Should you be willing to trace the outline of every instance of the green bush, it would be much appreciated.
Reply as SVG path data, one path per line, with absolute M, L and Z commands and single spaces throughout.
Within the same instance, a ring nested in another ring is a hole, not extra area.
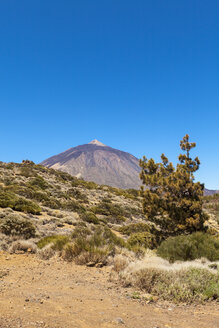
M 16 214 L 10 214 L 3 219 L 1 224 L 0 227 L 0 231 L 5 234 L 7 235 L 18 236 L 23 236 L 26 240 L 35 236 L 36 230 L 32 222 Z
M 98 205 L 92 208 L 92 210 L 95 214 L 99 214 L 109 216 L 113 216 L 117 217 L 128 216 L 130 215 L 124 208 L 117 204 L 112 204 L 110 199 L 103 199 Z
M 47 200 L 47 199 L 42 201 L 42 204 L 47 207 L 53 209 L 60 209 L 61 207 L 61 202 L 55 198 L 51 197 Z
M 19 197 L 13 193 L 9 192 L 0 192 L 0 207 L 4 208 L 9 207 L 17 211 L 34 214 L 40 214 L 41 210 L 41 208 L 35 203 L 31 201 L 24 198 Z
M 19 198 L 16 202 L 13 208 L 14 210 L 19 211 L 26 213 L 36 214 L 40 214 L 41 210 L 41 208 L 35 203 L 29 200 L 23 199 L 24 198 Z
M 49 184 L 40 176 L 38 176 L 36 177 L 30 181 L 29 182 L 28 184 L 33 187 L 36 187 L 43 190 L 47 189 L 49 186 Z
M 139 222 L 141 223 L 134 223 L 120 227 L 119 230 L 121 233 L 129 236 L 134 233 L 145 232 L 149 232 L 150 230 L 150 228 L 148 224 L 143 223 Z
M 215 261 L 219 260 L 219 240 L 213 236 L 209 235 L 208 233 L 197 232 L 190 235 L 184 236 L 169 237 L 169 238 L 162 242 L 160 246 L 158 247 L 157 254 L 162 257 L 169 260 L 171 262 L 178 260 L 184 261 L 197 259 L 198 258 L 204 257 L 211 261 Z
M 87 195 L 81 192 L 79 189 L 75 188 L 71 188 L 67 191 L 67 195 L 81 201 L 83 201 L 83 203 L 89 203 L 89 201 Z
M 74 239 L 75 238 L 81 237 L 85 238 L 93 233 L 92 232 L 89 228 L 88 229 L 85 223 L 83 222 L 79 222 L 75 229 L 74 230 L 71 237 Z
M 65 245 L 69 242 L 69 237 L 64 235 L 54 235 L 52 236 L 48 236 L 41 239 L 37 244 L 38 248 L 42 249 L 43 248 L 49 244 L 53 244 L 52 249 L 57 251 L 61 251 Z
M 80 217 L 82 220 L 89 223 L 98 224 L 100 223 L 99 220 L 93 212 L 91 212 L 87 211 L 87 212 L 81 214 Z
M 24 167 L 20 167 L 20 173 L 18 173 L 22 176 L 27 177 L 25 178 L 37 176 L 37 174 L 34 170 L 33 167 L 29 166 L 22 166 Z
M 60 203 L 60 207 L 65 210 L 70 211 L 76 212 L 78 213 L 82 213 L 86 211 L 86 209 L 78 202 L 74 200 L 67 200 L 69 201 L 64 201 Z
M 128 240 L 128 245 L 133 246 L 141 246 L 143 247 L 152 249 L 156 247 L 157 246 L 155 237 L 150 232 L 144 231 L 146 232 L 140 232 L 131 234 L 131 235 Z

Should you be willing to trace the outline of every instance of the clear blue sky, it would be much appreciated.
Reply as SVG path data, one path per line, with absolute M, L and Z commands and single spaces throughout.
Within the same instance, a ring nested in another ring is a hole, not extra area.
M 0 160 L 19 162 L 27 158 L 37 162 L 79 144 L 86 143 L 95 138 L 108 145 L 129 152 L 138 157 L 146 156 L 158 159 L 163 151 L 175 164 L 179 149 L 179 141 L 186 133 L 190 134 L 192 140 L 198 143 L 193 155 L 198 155 L 202 163 L 197 178 L 206 184 L 206 188 L 219 189 L 219 154 L 218 150 L 219 136 L 219 0 L 213 0 L 70 0 L 8 0 L 0 2 L 0 141 Z

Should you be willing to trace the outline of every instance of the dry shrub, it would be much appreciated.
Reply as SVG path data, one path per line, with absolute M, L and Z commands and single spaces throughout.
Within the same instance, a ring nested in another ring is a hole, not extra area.
M 105 265 L 107 264 L 107 260 L 109 253 L 109 249 L 105 247 L 106 248 L 101 248 L 95 247 L 85 252 L 81 252 L 75 259 L 75 263 L 78 264 L 82 265 L 90 263 L 96 264 L 98 263 L 102 263 L 100 264 Z
M 120 279 L 124 286 L 132 286 L 151 294 L 155 295 L 165 300 L 176 302 L 184 302 L 188 303 L 197 302 L 202 302 L 210 299 L 219 299 L 219 274 L 216 263 L 213 270 L 209 265 L 211 266 L 207 260 L 203 261 L 199 260 L 199 261 L 184 262 L 171 264 L 167 261 L 155 256 L 148 255 L 142 260 L 130 263 L 120 274 Z
M 37 254 L 40 258 L 44 260 L 48 260 L 55 255 L 55 252 L 53 248 L 52 249 L 53 244 L 49 244 L 47 245 L 43 248 L 39 250 L 38 250 Z
M 81 265 L 86 264 L 90 262 L 92 262 L 96 264 L 99 263 L 103 263 L 101 264 L 106 265 L 108 256 L 110 251 L 108 247 L 99 247 L 91 246 L 87 244 L 82 241 L 76 240 L 76 241 L 72 243 L 68 243 L 64 248 L 62 254 L 63 259 L 70 262 L 74 260 L 76 264 L 80 264 Z
M 31 238 L 35 236 L 36 231 L 35 227 L 31 221 L 17 214 L 10 214 L 4 218 L 1 223 L 0 227 L 0 231 L 6 235 L 17 236 L 23 236 L 23 238 L 27 239 Z
M 119 272 L 123 271 L 127 266 L 128 266 L 129 262 L 128 258 L 121 254 L 119 254 L 114 257 L 113 266 L 113 270 L 118 273 Z
M 36 253 L 37 249 L 37 246 L 32 242 L 25 240 L 16 240 L 18 241 L 14 241 L 9 249 L 9 252 L 12 253 L 16 253 L 16 251 L 21 251 L 25 252 Z
M 76 244 L 72 243 L 67 243 L 64 248 L 62 252 L 62 258 L 67 261 L 71 262 L 80 252 Z
M 10 243 L 11 243 L 11 238 L 10 236 L 6 236 L 5 234 L 0 233 L 0 250 L 5 251 L 7 251 Z

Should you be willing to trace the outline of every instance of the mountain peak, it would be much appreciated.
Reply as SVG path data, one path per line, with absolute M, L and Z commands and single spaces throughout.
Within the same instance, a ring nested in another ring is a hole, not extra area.
M 89 144 L 93 144 L 99 146 L 107 146 L 96 139 L 95 139 L 90 142 L 89 143 Z

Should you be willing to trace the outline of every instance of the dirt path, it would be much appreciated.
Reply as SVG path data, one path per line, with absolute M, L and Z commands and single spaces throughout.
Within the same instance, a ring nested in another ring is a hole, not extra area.
M 10 255 L 0 252 L 0 271 L 9 272 L 0 281 L 0 328 L 28 328 L 37 327 L 60 328 L 109 328 L 113 327 L 142 328 L 213 328 L 219 327 L 219 320 L 217 304 L 209 304 L 205 306 L 176 306 L 161 304 L 149 304 L 143 303 L 138 300 L 134 300 L 127 296 L 131 292 L 109 281 L 110 268 L 89 268 L 68 263 L 55 258 L 45 262 L 32 255 Z

